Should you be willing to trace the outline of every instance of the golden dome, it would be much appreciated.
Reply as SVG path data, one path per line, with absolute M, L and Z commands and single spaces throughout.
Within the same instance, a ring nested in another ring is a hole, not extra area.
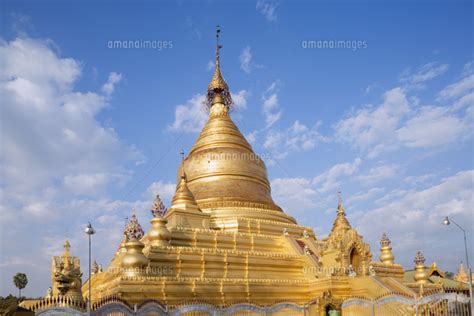
M 148 240 L 152 246 L 164 246 L 168 245 L 171 238 L 171 234 L 169 230 L 168 230 L 166 226 L 167 220 L 162 217 L 155 217 L 150 221 L 151 227 L 147 235 Z
M 126 252 L 122 259 L 121 263 L 123 268 L 145 268 L 148 264 L 148 259 L 143 253 L 144 244 L 134 237 L 129 241 L 125 244 Z
M 188 156 L 183 162 L 188 187 L 195 199 L 200 209 L 206 209 L 224 207 L 247 207 L 265 209 L 268 216 L 264 218 L 294 223 L 293 219 L 282 212 L 281 208 L 276 205 L 271 196 L 271 190 L 264 162 L 253 150 L 232 120 L 228 112 L 228 108 L 223 102 L 221 97 L 218 93 L 214 98 L 207 123 L 202 130 L 200 135 L 194 144 Z M 246 216 L 241 212 L 232 215 Z M 182 174 L 182 165 L 177 173 Z

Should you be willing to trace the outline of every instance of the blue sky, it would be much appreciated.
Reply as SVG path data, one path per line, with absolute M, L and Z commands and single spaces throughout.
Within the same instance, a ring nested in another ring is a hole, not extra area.
M 313 227 L 320 238 L 328 234 L 336 211 L 337 191 L 342 189 L 349 220 L 371 245 L 374 259 L 378 259 L 380 236 L 386 231 L 392 241 L 397 262 L 410 269 L 417 249 L 421 249 L 429 264 L 435 260 L 443 270 L 455 271 L 463 256 L 462 235 L 453 227 L 440 226 L 443 216 L 450 215 L 465 226 L 472 242 L 474 77 L 472 55 L 472 3 L 457 1 L 295 1 L 211 1 L 117 2 L 3 1 L 1 9 L 0 75 L 2 148 L 0 158 L 2 204 L 0 216 L 0 295 L 16 292 L 10 279 L 16 271 L 27 272 L 30 282 L 24 295 L 43 296 L 49 284 L 51 255 L 60 254 L 63 240 L 68 237 L 85 270 L 87 240 L 81 229 L 89 219 L 98 229 L 93 248 L 98 261 L 106 265 L 118 245 L 124 221 L 134 207 L 143 226 L 148 227 L 149 207 L 158 191 L 169 204 L 174 188 L 180 149 L 189 150 L 207 116 L 199 104 L 212 74 L 215 45 L 215 24 L 222 26 L 222 70 L 237 103 L 232 116 L 258 153 L 266 159 L 275 201 L 302 224 Z M 108 48 L 108 41 L 146 40 L 172 43 L 166 49 L 140 48 L 126 49 Z M 304 41 L 364 41 L 364 48 L 304 48 Z

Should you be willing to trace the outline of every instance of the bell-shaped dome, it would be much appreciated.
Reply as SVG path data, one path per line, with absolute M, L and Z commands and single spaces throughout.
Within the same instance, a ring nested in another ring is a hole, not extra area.
M 189 189 L 192 193 L 200 209 L 214 209 L 222 207 L 243 207 L 259 209 L 263 211 L 252 214 L 256 218 L 262 218 L 293 223 L 293 219 L 282 212 L 281 208 L 276 205 L 271 196 L 271 190 L 264 162 L 253 150 L 232 120 L 229 114 L 228 108 L 220 94 L 216 94 L 210 109 L 209 118 L 192 148 L 188 156 L 183 163 Z M 232 213 L 232 216 L 245 217 L 244 213 Z M 182 165 L 179 170 L 178 175 L 182 174 Z

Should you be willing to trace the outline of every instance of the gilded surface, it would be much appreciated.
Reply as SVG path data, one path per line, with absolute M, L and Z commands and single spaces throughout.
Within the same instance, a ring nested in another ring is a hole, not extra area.
M 109 265 L 104 271 L 97 270 L 83 287 L 82 295 L 88 299 L 87 285 L 91 282 L 93 303 L 99 306 L 112 299 L 126 302 L 131 306 L 152 299 L 166 305 L 178 308 L 194 301 L 222 307 L 245 303 L 255 306 L 272 306 L 284 302 L 296 307 L 300 316 L 305 308 L 309 315 L 325 315 L 329 311 L 342 310 L 345 300 L 348 310 L 362 311 L 366 303 L 378 299 L 385 302 L 395 296 L 399 299 L 415 296 L 427 290 L 443 290 L 443 284 L 429 283 L 427 271 L 421 253 L 416 256 L 414 278 L 407 281 L 402 266 L 396 263 L 388 236 L 382 236 L 379 260 L 374 261 L 370 247 L 350 224 L 341 197 L 334 213 L 335 217 L 331 233 L 325 239 L 319 239 L 311 228 L 300 225 L 273 202 L 266 166 L 245 139 L 229 115 L 230 91 L 220 72 L 219 43 L 216 50 L 216 69 L 208 88 L 209 118 L 201 133 L 177 172 L 177 187 L 169 209 L 157 198 L 152 208 L 151 226 L 146 235 L 134 214 L 123 233 L 123 239 Z M 61 267 L 57 258 L 53 263 L 53 283 L 59 294 L 80 272 L 74 260 Z M 396 315 L 405 306 L 384 304 L 384 313 Z

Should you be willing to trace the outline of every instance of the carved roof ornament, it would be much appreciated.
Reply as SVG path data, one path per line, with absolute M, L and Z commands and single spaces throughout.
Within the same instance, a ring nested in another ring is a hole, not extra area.
M 381 247 L 389 247 L 391 244 L 391 242 L 386 233 L 383 233 L 380 243 Z
M 233 103 L 229 89 L 229 88 L 222 75 L 220 68 L 220 49 L 224 47 L 219 43 L 219 39 L 221 30 L 219 25 L 217 25 L 216 30 L 216 50 L 215 71 L 211 80 L 208 86 L 208 89 L 206 101 L 206 105 L 210 108 L 217 102 L 224 104 L 226 108 L 229 108 Z M 215 98 L 219 96 L 221 98 Z
M 144 236 L 144 231 L 139 223 L 134 210 L 133 209 L 133 213 L 125 229 L 125 233 L 127 234 L 128 239 L 132 239 L 135 238 L 139 240 Z
M 154 203 L 150 211 L 152 212 L 153 217 L 163 217 L 167 211 L 167 209 L 160 197 L 158 193 L 155 198 Z
M 425 259 L 422 253 L 420 252 L 422 251 L 417 251 L 414 261 L 415 264 L 418 265 L 423 265 L 425 263 Z
M 380 241 L 381 248 L 380 251 L 380 261 L 385 264 L 393 264 L 395 259 L 393 254 L 392 251 L 391 242 L 386 233 L 383 233 L 382 237 Z

